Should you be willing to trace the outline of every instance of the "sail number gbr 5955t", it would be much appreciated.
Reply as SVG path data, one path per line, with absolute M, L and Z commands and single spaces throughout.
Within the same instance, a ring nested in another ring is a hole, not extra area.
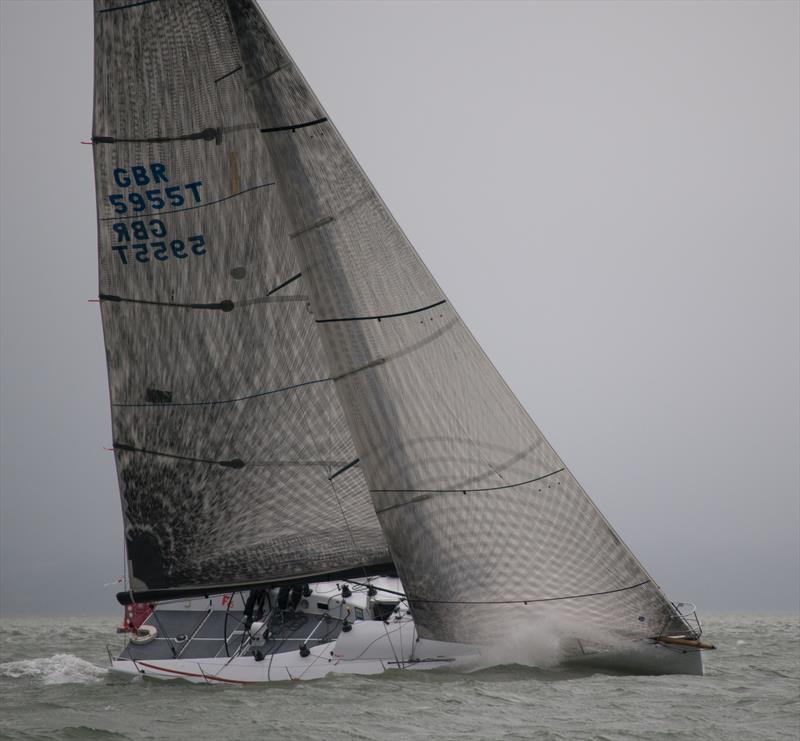
M 200 181 L 171 185 L 163 163 L 151 163 L 148 167 L 141 165 L 113 169 L 114 183 L 123 189 L 135 185 L 145 187 L 144 192 L 111 193 L 107 197 L 120 221 L 112 224 L 111 248 L 118 254 L 123 265 L 134 261 L 145 263 L 152 261 L 162 262 L 172 259 L 182 259 L 206 254 L 205 240 L 203 234 L 171 239 L 163 219 L 153 218 L 155 212 L 167 209 L 164 214 L 203 205 L 201 190 L 203 183 Z M 142 214 L 141 218 L 128 221 L 138 214 Z M 142 213 L 149 209 L 149 214 Z

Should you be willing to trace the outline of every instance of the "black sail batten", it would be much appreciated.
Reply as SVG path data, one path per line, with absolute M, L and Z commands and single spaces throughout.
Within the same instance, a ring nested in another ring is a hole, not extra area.
M 116 593 L 116 599 L 122 605 L 141 603 L 157 603 L 172 600 L 206 597 L 236 591 L 270 588 L 287 584 L 340 580 L 345 581 L 366 576 L 382 576 L 397 577 L 397 572 L 393 562 L 389 561 L 383 563 L 367 564 L 336 571 L 296 574 L 273 580 L 197 586 L 178 589 L 162 589 L 123 591 Z
M 286 127 L 263 138 L 275 171 L 275 194 L 283 204 L 308 296 L 360 461 L 358 468 L 365 476 L 399 575 L 408 595 L 428 595 L 433 601 L 411 601 L 417 629 L 421 637 L 472 643 L 495 640 L 514 630 L 520 620 L 547 620 L 643 638 L 669 624 L 683 626 L 669 601 L 597 509 L 493 367 L 395 221 L 329 119 L 322 126 Z M 259 8 L 250 0 L 226 0 L 242 57 L 242 71 L 258 117 L 268 129 L 273 121 L 316 122 L 329 118 Z M 518 596 L 542 594 L 582 595 L 581 599 L 515 604 Z M 462 480 L 470 494 L 421 495 L 416 492 L 438 492 Z M 609 590 L 608 585 L 642 585 L 622 591 Z
M 145 600 L 251 584 L 279 583 L 314 574 L 365 573 L 360 564 L 392 564 L 361 468 L 339 470 L 358 457 L 308 301 L 305 275 L 291 240 L 295 230 L 275 189 L 276 173 L 266 141 L 321 132 L 328 127 L 302 126 L 294 134 L 259 130 L 302 121 L 276 110 L 273 119 L 263 119 L 252 104 L 242 55 L 226 0 L 143 2 L 95 0 L 95 88 L 93 134 L 97 204 L 100 307 L 106 349 L 115 458 L 122 506 L 130 589 Z

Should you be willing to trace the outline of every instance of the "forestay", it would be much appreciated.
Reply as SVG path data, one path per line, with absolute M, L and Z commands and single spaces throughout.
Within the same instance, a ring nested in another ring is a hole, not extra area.
M 673 629 L 686 629 L 667 599 L 595 507 L 488 360 L 385 207 L 263 15 L 250 0 L 227 1 L 241 53 L 241 70 L 232 76 L 252 94 L 256 120 L 274 168 L 275 191 L 284 205 L 290 238 L 343 405 L 380 522 L 412 606 L 420 636 L 473 643 L 494 640 L 521 622 L 551 621 L 575 627 L 575 635 L 651 636 Z
M 107 355 L 115 453 L 122 500 L 132 599 L 173 594 L 175 589 L 220 590 L 246 584 L 390 566 L 391 561 L 375 515 L 353 445 L 309 304 L 308 283 L 289 235 L 295 221 L 287 218 L 275 185 L 279 176 L 268 155 L 262 116 L 252 107 L 238 47 L 225 0 L 96 0 L 94 151 L 98 210 L 100 300 Z

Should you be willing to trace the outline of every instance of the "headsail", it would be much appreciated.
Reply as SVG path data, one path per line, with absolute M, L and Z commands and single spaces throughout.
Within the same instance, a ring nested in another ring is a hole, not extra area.
M 353 445 L 309 304 L 308 285 L 290 241 L 291 226 L 275 188 L 276 174 L 247 91 L 239 49 L 224 0 L 96 0 L 94 151 L 98 210 L 100 299 L 107 356 L 115 451 L 124 516 L 132 598 L 228 589 L 245 584 L 392 567 Z
M 472 643 L 491 639 L 517 621 L 569 620 L 632 637 L 685 628 L 672 605 L 592 503 L 490 363 L 383 204 L 265 18 L 250 0 L 227 0 L 241 53 L 242 75 L 253 98 L 259 127 L 274 167 L 277 195 L 281 198 L 314 315 L 382 527 L 414 611 L 416 625 L 421 636 Z

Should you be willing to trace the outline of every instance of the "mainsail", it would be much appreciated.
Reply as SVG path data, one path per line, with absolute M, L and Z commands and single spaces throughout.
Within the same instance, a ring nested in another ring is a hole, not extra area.
M 420 636 L 469 643 L 491 640 L 520 621 L 569 620 L 633 637 L 686 628 L 670 603 L 590 500 L 493 367 L 382 202 L 257 5 L 251 0 L 97 0 L 95 148 L 100 227 L 100 279 L 118 466 L 134 590 L 266 581 L 354 568 L 378 568 L 392 559 L 404 584 Z
M 290 241 L 290 226 L 275 187 L 276 176 L 241 71 L 241 59 L 224 1 L 127 2 L 100 0 L 96 4 L 94 152 L 98 210 L 100 298 L 107 357 L 115 453 L 122 501 L 132 598 L 144 599 L 355 570 L 392 567 L 375 514 L 351 438 L 309 306 L 308 285 Z

